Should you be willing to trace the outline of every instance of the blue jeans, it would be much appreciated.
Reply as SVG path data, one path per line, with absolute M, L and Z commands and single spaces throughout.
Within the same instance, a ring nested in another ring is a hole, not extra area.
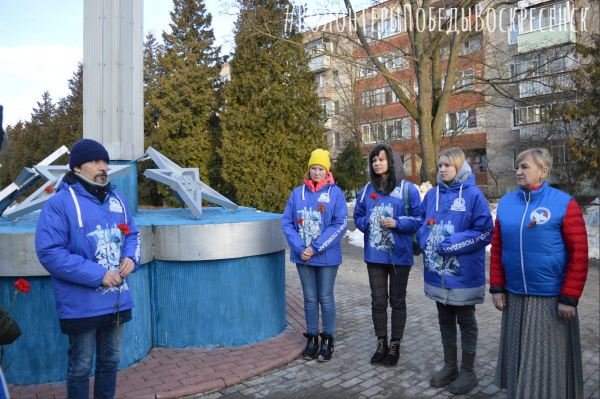
M 319 334 L 319 303 L 321 307 L 322 322 L 323 332 L 330 334 L 335 337 L 334 329 L 335 331 L 336 309 L 334 295 L 334 284 L 338 269 L 338 265 L 334 266 L 308 266 L 308 282 L 306 281 L 307 272 L 304 264 L 297 264 L 297 268 L 302 286 L 304 299 L 304 307 L 307 329 L 307 333 L 315 336 Z
M 89 377 L 92 369 L 94 349 L 96 349 L 96 363 L 94 387 L 94 398 L 113 398 L 116 390 L 117 368 L 122 354 L 123 330 L 124 324 L 119 324 L 119 339 L 117 339 L 117 330 L 116 326 L 103 327 L 76 334 L 69 334 L 69 341 L 67 375 L 67 398 L 89 398 Z

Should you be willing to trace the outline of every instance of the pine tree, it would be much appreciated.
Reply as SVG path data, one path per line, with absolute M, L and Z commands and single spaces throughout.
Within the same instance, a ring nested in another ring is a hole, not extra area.
M 56 123 L 58 131 L 58 146 L 63 145 L 70 149 L 74 143 L 83 138 L 83 64 L 79 62 L 77 68 L 72 77 L 68 82 L 70 93 L 65 97 L 60 99 L 57 105 Z M 56 164 L 66 164 L 68 161 L 68 156 L 66 155 L 58 160 Z
M 160 114 L 160 110 L 157 105 L 156 94 L 159 92 L 158 79 L 164 75 L 160 67 L 159 60 L 163 52 L 163 46 L 157 40 L 153 32 L 149 32 L 144 43 L 144 127 L 145 149 L 149 146 L 158 146 L 152 142 L 157 139 Z M 162 206 L 165 202 L 174 203 L 175 199 L 172 193 L 165 187 L 143 176 L 146 169 L 156 168 L 152 161 L 138 163 L 138 200 L 140 205 Z
M 358 140 L 352 138 L 345 141 L 339 154 L 332 168 L 332 172 L 334 176 L 337 185 L 344 191 L 345 195 L 348 200 L 355 197 L 363 186 L 368 182 L 369 178 L 363 153 Z
M 151 109 L 151 118 L 147 121 L 146 144 L 150 145 L 182 167 L 197 167 L 203 180 L 207 180 L 213 146 L 209 132 L 213 127 L 218 106 L 215 100 L 215 86 L 219 80 L 221 59 L 219 55 L 220 48 L 214 45 L 214 36 L 211 27 L 211 16 L 206 10 L 203 0 L 174 0 L 174 9 L 171 13 L 171 33 L 163 33 L 164 49 L 155 52 L 157 59 L 146 59 L 146 66 L 155 70 L 146 76 L 147 89 L 153 93 L 146 96 L 146 109 Z M 156 44 L 148 42 L 146 55 L 152 47 L 156 50 Z M 155 127 L 148 126 L 148 122 L 154 122 Z
M 240 205 L 255 207 L 263 211 L 282 212 L 292 189 L 302 181 L 311 152 L 322 143 L 324 113 L 318 102 L 314 77 L 308 68 L 308 59 L 301 45 L 301 37 L 295 32 L 284 32 L 284 16 L 288 0 L 243 0 L 240 4 L 241 12 L 236 23 L 235 36 L 236 48 L 230 65 L 231 77 L 224 90 L 225 106 L 221 119 L 223 130 L 223 143 L 220 152 L 223 158 L 223 175 L 236 189 L 236 199 Z M 253 27 L 260 26 L 273 36 L 259 34 Z

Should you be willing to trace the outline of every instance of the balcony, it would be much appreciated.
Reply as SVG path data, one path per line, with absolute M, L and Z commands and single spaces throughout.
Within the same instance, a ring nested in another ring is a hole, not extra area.
M 324 126 L 326 130 L 332 129 L 332 118 L 330 117 L 329 116 L 327 120 L 324 125 Z
M 575 85 L 569 76 L 562 75 L 560 76 L 549 76 L 526 82 L 519 83 L 520 98 L 524 98 L 558 93 L 574 89 Z
M 319 98 L 322 98 L 331 99 L 332 95 L 331 96 L 332 89 L 329 87 L 318 87 L 317 90 L 317 94 Z
M 569 43 L 576 43 L 576 32 L 571 31 L 572 23 L 565 23 L 565 24 L 553 27 L 552 32 L 548 29 L 531 31 L 532 32 L 522 33 L 518 35 L 518 49 L 519 53 L 527 52 L 553 46 Z
M 321 55 L 312 58 L 309 63 L 309 69 L 313 72 L 319 72 L 324 71 L 328 69 L 330 69 L 331 63 L 331 57 L 329 56 Z

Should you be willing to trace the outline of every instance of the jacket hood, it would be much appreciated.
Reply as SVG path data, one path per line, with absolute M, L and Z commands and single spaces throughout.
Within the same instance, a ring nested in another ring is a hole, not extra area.
M 372 150 L 370 151 L 368 160 L 369 164 L 370 181 L 373 188 L 385 195 L 390 194 L 395 188 L 406 176 L 402 160 L 399 154 L 394 151 L 387 143 L 381 143 L 374 146 Z M 389 175 L 385 180 L 375 173 L 372 166 L 372 160 L 374 156 L 378 154 L 381 150 L 385 150 L 387 155 Z
M 439 171 L 437 178 L 438 185 L 436 189 L 436 213 L 439 208 L 439 195 L 440 191 L 445 192 L 447 190 L 451 192 L 459 191 L 459 200 L 462 199 L 462 192 L 465 187 L 474 186 L 476 185 L 475 177 L 469 164 L 465 161 L 455 177 L 450 187 L 445 183 L 441 179 Z
M 313 184 L 311 179 L 310 178 L 310 172 L 306 172 L 306 173 L 303 180 L 305 184 L 313 193 L 330 184 L 335 184 L 335 182 L 333 176 L 331 172 L 328 172 L 328 173 L 325 179 L 318 183 L 316 187 Z
M 471 185 L 467 183 L 469 179 L 472 175 L 472 170 L 469 164 L 465 160 L 462 166 L 459 170 L 452 183 L 450 186 L 454 185 L 456 183 L 460 184 Z M 441 178 L 439 170 L 438 172 L 437 179 L 438 185 L 441 185 L 442 187 L 449 188 L 449 187 Z

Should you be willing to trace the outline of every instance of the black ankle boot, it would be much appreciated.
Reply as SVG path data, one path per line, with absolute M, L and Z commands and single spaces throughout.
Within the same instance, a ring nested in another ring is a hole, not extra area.
M 311 334 L 306 333 L 302 334 L 307 338 L 307 344 L 303 353 L 302 358 L 305 360 L 313 360 L 317 358 L 319 351 L 318 336 L 313 335 Z
M 462 359 L 460 371 L 457 378 L 451 383 L 449 389 L 451 393 L 458 394 L 466 394 L 472 390 L 478 383 L 478 379 L 474 370 L 474 366 L 476 354 L 470 354 L 463 351 L 462 354 Z
M 457 364 L 457 346 L 444 346 L 444 367 L 433 375 L 430 381 L 430 385 L 436 387 L 443 387 L 449 384 L 456 379 L 459 374 L 459 370 Z
M 375 353 L 372 357 L 371 360 L 371 364 L 374 365 L 378 365 L 382 364 L 388 352 L 388 347 L 387 336 L 383 336 L 385 337 L 378 337 L 378 341 L 377 348 Z
M 330 360 L 333 354 L 334 350 L 334 339 L 331 334 L 327 333 L 320 333 L 321 341 L 321 349 L 318 356 L 317 361 L 322 362 L 326 362 Z
M 397 363 L 399 358 L 400 340 L 398 339 L 392 339 L 390 343 L 389 349 L 388 353 L 383 362 L 383 365 L 387 367 L 392 367 L 396 366 Z

